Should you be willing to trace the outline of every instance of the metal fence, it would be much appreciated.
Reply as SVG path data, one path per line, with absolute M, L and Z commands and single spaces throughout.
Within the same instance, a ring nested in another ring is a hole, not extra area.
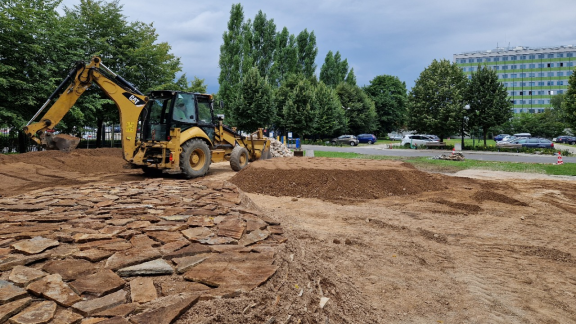
M 44 148 L 30 139 L 22 132 L 13 128 L 0 128 L 0 153 L 5 154 L 31 152 L 44 150 Z M 108 126 L 103 128 L 101 135 L 101 139 L 100 146 L 97 146 L 97 131 L 92 128 L 87 128 L 79 134 L 72 134 L 75 136 L 79 136 L 81 140 L 77 148 L 88 148 L 88 149 L 100 147 L 121 147 L 121 135 L 119 126 Z

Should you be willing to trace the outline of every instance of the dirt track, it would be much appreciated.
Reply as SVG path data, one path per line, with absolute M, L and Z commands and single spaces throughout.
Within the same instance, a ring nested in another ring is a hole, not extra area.
M 277 323 L 329 323 L 576 323 L 576 259 L 572 254 L 576 246 L 576 181 L 510 178 L 491 180 L 426 173 L 401 162 L 327 159 L 289 158 L 256 162 L 236 175 L 224 164 L 214 165 L 205 180 L 231 180 L 268 216 L 280 222 L 288 240 L 276 256 L 277 272 L 268 282 L 252 291 L 235 298 L 201 301 L 179 318 L 178 323 L 264 323 L 274 316 Z M 79 150 L 71 155 L 27 155 L 0 157 L 0 195 L 9 196 L 35 188 L 106 181 L 115 183 L 143 178 L 137 171 L 121 169 L 123 162 L 118 150 L 103 149 L 87 154 Z M 331 299 L 322 310 L 318 305 L 321 295 Z

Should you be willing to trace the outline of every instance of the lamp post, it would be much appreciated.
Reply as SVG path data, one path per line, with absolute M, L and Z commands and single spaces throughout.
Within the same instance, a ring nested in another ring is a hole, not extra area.
M 465 150 L 464 149 L 464 123 L 466 116 L 463 116 L 462 119 L 461 136 L 461 151 Z M 469 106 L 468 104 L 463 107 L 464 111 L 464 115 L 470 108 L 470 104 Z

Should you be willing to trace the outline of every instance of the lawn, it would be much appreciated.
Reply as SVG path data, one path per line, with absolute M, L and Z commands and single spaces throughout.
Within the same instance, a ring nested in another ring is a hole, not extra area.
M 455 161 L 437 160 L 426 157 L 398 157 L 374 155 L 366 155 L 354 153 L 319 151 L 315 151 L 313 156 L 318 157 L 349 158 L 384 160 L 399 160 L 410 163 L 417 167 L 418 169 L 435 172 L 455 172 L 467 169 L 477 169 L 499 171 L 535 173 L 553 175 L 568 175 L 572 176 L 576 175 L 576 163 L 566 163 L 561 165 L 530 163 L 506 162 L 482 161 L 475 160 Z

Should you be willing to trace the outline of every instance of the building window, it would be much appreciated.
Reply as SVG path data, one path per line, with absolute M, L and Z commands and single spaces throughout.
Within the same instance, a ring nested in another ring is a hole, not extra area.
M 503 79 L 507 79 L 508 78 L 508 74 L 503 74 L 502 77 Z
M 539 81 L 541 82 L 538 82 L 538 86 L 544 86 L 544 82 L 543 81 Z
M 529 73 L 529 77 L 535 77 L 535 73 L 534 72 L 530 72 L 532 73 Z
M 548 58 L 553 58 L 554 56 L 554 54 L 548 54 Z
M 562 90 L 558 90 L 557 92 L 558 94 L 562 94 L 565 92 Z
M 515 91 L 511 91 L 510 94 L 510 96 L 515 96 Z
M 568 65 L 568 67 L 572 67 L 573 66 L 573 62 L 569 62 Z
M 499 59 L 497 56 L 495 59 L 494 57 L 494 62 L 498 62 L 499 60 Z
M 483 59 L 479 58 L 476 60 L 478 63 L 482 62 L 482 60 Z
M 511 65 L 511 69 L 517 69 L 517 65 Z
M 563 72 L 557 72 L 557 76 L 563 76 Z
M 511 78 L 514 78 L 512 79 L 517 78 L 517 74 L 511 74 Z
M 529 82 L 529 86 L 533 87 L 534 85 L 535 87 L 535 82 Z
M 520 69 L 525 69 L 526 67 L 526 65 L 525 64 L 521 64 L 520 67 Z
M 487 58 L 486 57 L 485 62 L 491 62 L 491 58 Z
M 528 95 L 532 95 L 532 91 L 529 91 Z
M 520 77 L 523 78 L 527 77 L 526 76 L 526 73 L 520 73 Z
M 559 53 L 558 52 L 557 57 L 560 58 L 564 57 L 563 53 Z
M 563 63 L 561 62 L 562 63 L 558 63 L 559 68 L 560 67 L 563 67 Z
M 503 59 L 503 61 L 508 61 L 508 57 L 506 56 L 504 56 Z
M 539 63 L 538 66 L 538 68 L 542 68 L 545 66 L 541 63 Z
M 472 63 L 475 61 L 472 59 L 468 59 L 468 63 Z
M 571 76 L 573 72 L 574 71 L 567 71 L 566 74 L 567 76 Z
M 555 73 L 551 72 L 546 73 L 549 74 L 546 76 L 551 77 L 555 75 L 553 74 Z
M 547 81 L 547 85 L 549 86 L 554 85 L 554 82 L 552 81 Z
M 526 60 L 526 55 L 522 55 L 521 58 L 521 60 Z
M 508 66 L 507 65 L 503 65 L 502 68 L 502 70 L 507 70 L 508 68 Z
M 535 59 L 535 55 L 531 54 L 533 55 L 529 55 L 529 59 Z
M 493 68 L 492 66 L 493 70 L 499 70 L 499 66 L 493 66 Z
M 538 95 L 544 95 L 544 91 L 542 90 L 540 91 L 538 91 Z
M 517 58 L 517 56 L 511 56 L 510 59 L 512 60 L 516 60 Z
M 460 63 L 466 63 L 466 59 L 462 59 L 461 58 Z
M 523 93 L 525 92 L 521 91 L 519 93 L 520 96 L 523 96 Z
M 563 81 L 557 81 L 557 85 L 563 85 Z
M 531 69 L 535 68 L 535 64 L 529 64 L 529 68 Z
M 547 66 L 546 67 L 550 68 L 551 67 L 551 63 L 547 63 Z
M 538 54 L 538 58 L 544 58 L 544 55 L 542 54 Z
M 573 57 L 573 53 L 567 53 L 567 55 L 565 56 L 569 57 Z

